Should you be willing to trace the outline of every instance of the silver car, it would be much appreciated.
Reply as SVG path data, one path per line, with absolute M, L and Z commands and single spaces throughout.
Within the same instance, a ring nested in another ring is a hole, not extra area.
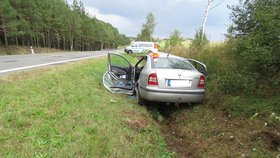
M 193 59 L 187 59 L 169 54 L 165 53 L 155 53 L 140 57 L 139 61 L 134 66 L 124 57 L 118 54 L 108 53 L 108 70 L 103 77 L 103 84 L 110 92 L 115 93 L 133 95 L 135 94 L 139 104 L 142 104 L 146 101 L 151 101 L 171 103 L 201 103 L 205 95 L 205 77 L 207 74 L 207 69 L 205 64 Z

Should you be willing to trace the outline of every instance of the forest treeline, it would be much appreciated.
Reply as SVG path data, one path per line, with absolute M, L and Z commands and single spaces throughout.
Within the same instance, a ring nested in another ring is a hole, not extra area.
M 124 45 L 130 42 L 128 38 L 124 35 L 119 33 L 117 29 L 110 24 L 89 16 L 84 7 L 81 1 L 73 0 L 71 6 L 67 1 L 61 0 L 1 0 L 0 5 L 0 45 L 5 45 L 6 48 L 11 45 L 24 46 L 29 46 L 53 48 L 67 50 L 79 50 L 83 51 L 107 48 L 115 48 L 120 45 Z

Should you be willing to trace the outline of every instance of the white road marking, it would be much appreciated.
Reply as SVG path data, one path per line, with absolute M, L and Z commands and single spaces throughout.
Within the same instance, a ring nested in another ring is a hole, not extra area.
M 4 70 L 0 70 L 0 74 L 3 73 L 5 73 L 15 71 L 27 69 L 39 67 L 50 65 L 64 63 L 75 61 L 87 59 L 98 57 L 107 55 L 105 54 L 103 55 L 98 55 L 89 57 L 85 57 L 76 59 L 67 60 L 55 62 L 48 63 L 35 65 L 28 66 L 15 68 L 11 69 Z

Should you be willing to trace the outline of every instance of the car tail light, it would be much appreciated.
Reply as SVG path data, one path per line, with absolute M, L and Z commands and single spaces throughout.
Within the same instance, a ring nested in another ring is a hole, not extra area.
M 148 85 L 154 85 L 158 86 L 158 82 L 156 73 L 151 73 L 148 78 Z
M 158 58 L 159 56 L 159 54 L 157 53 L 153 53 L 152 56 L 154 58 Z
M 200 88 L 204 88 L 205 84 L 205 80 L 204 76 L 200 76 L 200 77 L 197 87 Z

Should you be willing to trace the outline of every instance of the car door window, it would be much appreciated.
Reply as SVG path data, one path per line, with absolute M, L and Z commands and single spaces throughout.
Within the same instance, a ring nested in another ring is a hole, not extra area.
M 145 66 L 147 61 L 147 57 L 145 56 L 143 58 L 142 56 L 138 62 L 137 64 L 136 62 L 135 69 L 135 81 L 137 82 L 139 78 L 141 72 Z
M 132 72 L 133 68 L 129 61 L 127 60 L 122 56 L 118 54 L 108 53 L 108 71 L 104 74 L 103 79 L 103 84 L 110 92 L 114 93 L 127 94 L 132 95 L 134 90 L 133 87 L 134 89 L 132 82 Z
M 138 64 L 137 62 L 135 66 L 139 68 L 144 67 L 145 66 L 147 61 L 147 57 L 145 56 L 143 57 L 144 56 L 139 57 Z
M 109 54 L 109 71 L 114 74 L 117 78 L 121 78 L 126 80 L 130 80 L 131 79 L 131 75 L 132 67 L 130 63 L 125 58 L 120 55 L 116 54 Z

